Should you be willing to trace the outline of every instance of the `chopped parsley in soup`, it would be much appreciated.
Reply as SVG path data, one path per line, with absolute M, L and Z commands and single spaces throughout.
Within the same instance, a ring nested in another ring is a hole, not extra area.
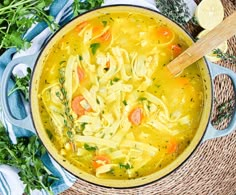
M 141 177 L 156 172 L 174 161 L 185 149 L 189 145 L 197 130 L 202 110 L 203 98 L 202 80 L 197 65 L 193 65 L 185 70 L 177 77 L 172 77 L 165 66 L 188 47 L 187 45 L 175 31 L 160 21 L 140 13 L 112 13 L 82 21 L 72 30 L 63 36 L 53 47 L 46 59 L 40 82 L 39 94 L 41 118 L 48 135 L 60 154 L 80 169 L 97 177 L 101 178 L 124 179 Z

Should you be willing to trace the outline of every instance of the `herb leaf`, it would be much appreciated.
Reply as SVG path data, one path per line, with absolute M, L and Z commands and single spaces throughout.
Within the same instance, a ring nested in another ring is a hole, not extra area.
M 138 100 L 140 101 L 144 101 L 148 99 L 145 97 L 139 97 Z
M 84 130 L 86 125 L 88 124 L 84 122 L 84 123 L 81 124 L 80 127 L 82 131 Z
M 89 151 L 96 151 L 98 148 L 95 146 L 91 146 L 86 143 L 85 142 L 84 147 L 85 149 Z
M 118 82 L 120 79 L 117 77 L 116 76 L 113 80 L 114 82 Z
M 121 101 L 123 102 L 124 106 L 127 106 L 128 105 L 126 100 Z
M 94 56 L 97 50 L 100 46 L 100 43 L 94 43 L 90 45 L 91 50 L 93 54 Z
M 107 21 L 102 21 L 103 26 L 106 27 L 107 25 Z
M 124 164 L 120 163 L 119 164 L 120 168 L 130 169 L 133 168 L 129 163 Z

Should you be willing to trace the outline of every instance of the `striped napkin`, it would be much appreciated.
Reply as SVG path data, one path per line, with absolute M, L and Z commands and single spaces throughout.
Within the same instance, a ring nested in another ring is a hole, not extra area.
M 20 57 L 34 54 L 41 50 L 43 46 L 47 41 L 52 34 L 52 33 L 45 23 L 38 23 L 29 29 L 25 36 L 32 44 L 30 48 L 24 51 L 16 52 L 16 49 L 12 48 L 6 51 L 0 58 L 0 77 L 1 79 L 4 70 L 8 63 L 13 59 Z M 0 165 L 0 195 L 22 195 L 24 190 L 24 185 L 20 179 L 18 175 L 18 170 L 12 167 L 5 165 Z M 47 167 L 59 180 L 53 183 L 52 188 L 54 194 L 58 194 L 69 188 L 73 185 L 76 180 L 76 178 L 66 171 L 49 156 L 51 155 L 46 155 L 44 160 L 42 159 L 44 163 Z M 50 15 L 54 16 L 55 20 L 60 26 L 66 24 L 73 16 L 71 6 L 74 0 L 54 0 L 53 4 L 49 7 Z M 33 133 L 25 129 L 20 128 L 14 126 L 8 122 L 5 118 L 3 113 L 1 109 L 1 101 L 0 104 L 0 120 L 6 128 L 13 143 L 16 143 L 16 137 L 29 136 L 33 135 Z M 16 92 L 9 97 L 11 109 L 14 113 L 15 117 L 20 118 L 24 117 L 26 114 L 24 108 L 28 103 L 22 100 L 18 92 Z M 157 10 L 154 0 L 105 0 L 103 5 L 118 4 L 132 4 L 147 7 L 152 9 Z M 26 75 L 26 65 L 22 64 L 18 64 L 13 70 L 13 74 L 18 76 L 22 76 Z M 191 15 L 192 16 L 196 7 L 195 1 L 191 0 L 185 0 L 189 8 Z M 32 195 L 48 194 L 44 191 L 33 190 Z M 10 79 L 9 84 L 9 90 L 14 86 L 14 81 Z

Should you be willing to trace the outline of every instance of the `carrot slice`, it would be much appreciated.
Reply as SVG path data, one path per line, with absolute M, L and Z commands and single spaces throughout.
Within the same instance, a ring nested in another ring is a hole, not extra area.
M 172 36 L 172 34 L 171 30 L 167 27 L 160 27 L 158 28 L 157 29 L 157 35 L 163 37 L 167 37 Z
M 81 82 L 84 80 L 85 76 L 85 72 L 82 68 L 78 66 L 77 71 L 80 83 Z
M 88 112 L 92 110 L 90 105 L 88 103 L 86 99 L 81 95 L 76 97 L 72 100 L 72 110 L 79 116 L 80 116 L 84 115 L 86 111 Z M 84 102 L 89 106 L 87 107 L 83 107 L 81 103 L 82 101 L 86 101 Z
M 75 27 L 77 28 L 75 28 L 77 32 L 80 32 L 84 27 L 88 25 L 88 21 L 84 21 L 82 22 Z
M 98 155 L 100 156 L 95 156 L 93 160 L 92 164 L 95 169 L 106 164 L 109 164 L 111 161 L 109 157 L 104 155 Z
M 95 36 L 101 33 L 104 28 L 103 26 L 99 25 L 100 26 L 95 26 L 93 29 L 93 36 Z
M 111 31 L 112 30 L 108 30 L 102 34 L 99 38 L 100 41 L 105 42 L 106 41 L 110 41 L 112 36 Z
M 163 43 L 168 42 L 172 39 L 173 35 L 172 31 L 167 27 L 161 27 L 157 28 L 157 29 L 156 33 L 160 42 Z
M 109 70 L 110 66 L 110 61 L 107 61 L 106 64 L 106 68 L 108 68 Z
M 140 125 L 143 117 L 142 110 L 142 108 L 138 107 L 136 108 L 135 108 L 132 110 L 131 111 L 129 114 L 128 118 L 129 120 L 132 124 L 138 126 L 136 125 Z
M 178 85 L 183 86 L 190 84 L 189 83 L 189 79 L 184 77 L 179 77 L 175 79 L 175 81 Z
M 75 145 L 71 140 L 69 143 L 71 148 L 74 153 L 75 150 Z
M 167 153 L 170 154 L 171 154 L 177 151 L 178 145 L 177 141 L 175 139 L 171 139 L 169 143 L 168 141 L 167 149 Z
M 182 48 L 177 44 L 173 44 L 172 46 L 171 44 L 171 49 L 173 53 L 174 57 L 176 57 L 182 53 Z

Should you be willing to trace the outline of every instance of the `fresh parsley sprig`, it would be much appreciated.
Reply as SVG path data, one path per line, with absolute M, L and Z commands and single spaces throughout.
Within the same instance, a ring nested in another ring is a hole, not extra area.
M 19 170 L 19 175 L 21 180 L 25 185 L 24 192 L 29 195 L 31 191 L 36 189 L 40 190 L 44 189 L 46 191 L 50 194 L 53 194 L 51 187 L 52 183 L 58 179 L 52 175 L 50 171 L 46 168 L 40 158 L 45 154 L 46 150 L 39 140 L 36 136 L 29 137 L 22 137 L 17 139 L 17 144 L 12 144 L 10 139 L 4 127 L 0 121 L 0 164 L 6 164 L 15 167 Z
M 0 54 L 6 49 L 11 47 L 15 47 L 18 49 L 25 49 L 30 46 L 30 42 L 26 40 L 23 36 L 32 25 L 38 22 L 42 22 L 42 21 L 46 22 L 49 27 L 53 30 L 57 28 L 57 24 L 54 21 L 54 17 L 50 16 L 48 10 L 46 9 L 54 0 L 4 0 L 0 2 Z M 97 7 L 100 7 L 104 0 L 85 0 L 87 1 L 74 0 L 72 7 L 73 8 L 74 16 L 76 16 L 84 12 Z
M 9 96 L 15 92 L 15 91 L 20 90 L 23 94 L 26 101 L 30 100 L 29 99 L 29 86 L 31 74 L 31 69 L 29 68 L 27 68 L 27 75 L 23 77 L 14 76 L 16 77 L 14 77 L 15 81 L 15 85 L 14 86 L 10 91 L 8 94 L 8 96 Z
M 73 7 L 72 6 L 73 10 L 74 16 L 76 16 L 89 10 L 92 9 L 102 6 L 100 5 L 105 1 L 101 0 L 85 0 L 87 1 L 74 0 Z
M 4 0 L 0 2 L 0 49 L 6 49 L 11 47 L 15 47 L 18 49 L 22 49 L 26 48 L 30 46 L 30 44 L 23 36 L 30 27 L 34 24 L 42 21 L 46 22 L 49 27 L 53 28 L 56 25 L 53 21 L 53 17 L 49 15 L 45 9 L 51 4 L 53 0 L 11 0 L 13 1 L 8 0 Z
M 177 0 L 179 1 L 173 0 L 156 0 L 156 5 L 159 10 L 166 16 L 170 18 L 176 22 L 181 25 L 186 24 L 186 19 L 189 18 L 190 15 L 188 6 L 187 5 L 183 0 Z

